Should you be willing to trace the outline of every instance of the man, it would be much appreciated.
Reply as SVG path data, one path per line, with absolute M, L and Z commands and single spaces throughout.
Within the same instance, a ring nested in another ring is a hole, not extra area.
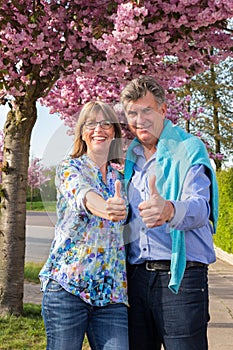
M 167 109 L 164 90 L 152 77 L 144 76 L 133 80 L 122 90 L 121 99 L 130 129 L 136 136 L 126 152 L 125 177 L 130 210 L 129 221 L 124 234 L 128 244 L 129 318 L 130 350 L 151 350 L 161 349 L 162 343 L 166 350 L 204 350 L 208 348 L 207 327 L 209 319 L 208 306 L 208 265 L 216 260 L 212 237 L 215 230 L 218 211 L 218 197 L 216 177 L 210 163 L 206 149 L 202 141 L 186 132 L 166 119 Z

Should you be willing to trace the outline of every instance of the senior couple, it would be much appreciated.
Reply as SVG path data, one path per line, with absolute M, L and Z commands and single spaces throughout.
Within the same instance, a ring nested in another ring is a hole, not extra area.
M 142 76 L 131 81 L 120 94 L 129 127 L 135 137 L 127 150 L 123 175 L 114 165 L 123 163 L 120 125 L 114 111 L 109 105 L 99 101 L 88 102 L 82 109 L 77 122 L 73 153 L 59 164 L 56 175 L 57 199 L 57 220 L 54 237 L 48 258 L 40 273 L 43 295 L 42 311 L 47 335 L 47 350 L 81 350 L 86 334 L 92 350 L 158 350 L 163 346 L 167 350 L 208 350 L 207 327 L 209 319 L 208 304 L 208 265 L 216 261 L 212 237 L 216 227 L 218 204 L 217 182 L 205 146 L 198 138 L 187 133 L 166 118 L 167 107 L 164 89 L 151 76 Z

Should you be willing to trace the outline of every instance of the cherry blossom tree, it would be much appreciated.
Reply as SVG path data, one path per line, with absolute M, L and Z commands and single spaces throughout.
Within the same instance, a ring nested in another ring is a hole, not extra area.
M 102 52 L 106 53 L 104 60 L 93 63 L 92 60 L 85 62 L 85 71 L 77 70 L 71 75 L 57 80 L 50 92 L 42 102 L 51 108 L 51 113 L 59 112 L 66 125 L 70 126 L 72 133 L 80 105 L 91 99 L 103 99 L 111 103 L 119 100 L 119 94 L 127 80 L 144 73 L 155 75 L 157 79 L 166 89 L 176 88 L 183 85 L 189 81 L 191 77 L 208 69 L 211 63 L 217 64 L 232 54 L 230 48 L 232 47 L 231 30 L 226 19 L 231 17 L 233 13 L 231 1 L 218 1 L 178 0 L 164 1 L 118 1 L 117 11 L 112 15 L 112 21 L 109 32 L 106 27 L 99 26 L 96 34 L 92 39 L 93 45 Z M 86 29 L 87 41 L 94 29 L 89 25 Z M 213 54 L 212 47 L 216 48 Z
M 1 313 L 21 314 L 23 310 L 23 296 L 25 245 L 26 200 L 27 178 L 31 133 L 37 118 L 36 101 L 40 98 L 46 96 L 57 79 L 62 75 L 70 74 L 77 69 L 81 69 L 90 58 L 94 61 L 103 59 L 103 53 L 92 45 L 91 40 L 87 40 L 84 30 L 88 20 L 94 31 L 98 26 L 98 22 L 104 17 L 105 7 L 94 1 L 65 1 L 23 0 L 1 1 L 0 16 L 0 103 L 8 103 L 10 110 L 7 116 L 4 128 L 4 141 L 2 175 L 0 229 L 1 233 L 0 238 L 0 292 Z
M 32 158 L 30 165 L 28 169 L 28 178 L 27 182 L 29 187 L 30 187 L 30 206 L 32 210 L 33 194 L 33 190 L 38 188 L 40 189 L 42 185 L 46 182 L 50 180 L 50 176 L 48 174 L 48 169 L 44 167 L 41 163 L 41 159 L 39 158 L 34 158 L 33 160 Z
M 73 128 L 80 105 L 92 98 L 101 98 L 108 102 L 118 102 L 119 92 L 127 80 L 141 73 L 154 74 L 164 87 L 177 87 L 189 81 L 190 77 L 208 68 L 211 63 L 218 63 L 232 53 L 231 34 L 227 27 L 227 19 L 233 16 L 232 0 L 132 0 L 128 1 L 118 0 L 113 1 L 107 0 L 1 0 L 0 13 L 0 103 L 8 103 L 10 108 L 4 128 L 4 139 L 2 179 L 0 227 L 0 306 L 1 313 L 22 314 L 25 243 L 26 192 L 31 134 L 37 118 L 36 101 L 43 99 L 47 105 L 52 107 L 51 112 L 60 112 L 66 124 Z M 210 47 L 216 47 L 215 54 L 211 53 Z

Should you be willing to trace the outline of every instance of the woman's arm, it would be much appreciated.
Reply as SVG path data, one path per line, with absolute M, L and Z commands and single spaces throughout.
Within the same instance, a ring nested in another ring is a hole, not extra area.
M 106 201 L 99 195 L 95 192 L 91 190 L 86 193 L 84 200 L 84 204 L 86 207 L 92 214 L 108 220 L 119 221 L 125 219 L 127 214 L 126 205 L 124 200 L 121 196 L 120 189 L 121 191 L 121 183 L 118 179 L 115 183 L 115 195 Z

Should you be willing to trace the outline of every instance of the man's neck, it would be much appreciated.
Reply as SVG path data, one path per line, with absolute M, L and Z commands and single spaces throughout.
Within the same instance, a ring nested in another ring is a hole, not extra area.
M 146 160 L 150 159 L 152 155 L 156 152 L 156 145 L 150 145 L 148 146 L 142 145 L 143 147 L 143 149 Z

